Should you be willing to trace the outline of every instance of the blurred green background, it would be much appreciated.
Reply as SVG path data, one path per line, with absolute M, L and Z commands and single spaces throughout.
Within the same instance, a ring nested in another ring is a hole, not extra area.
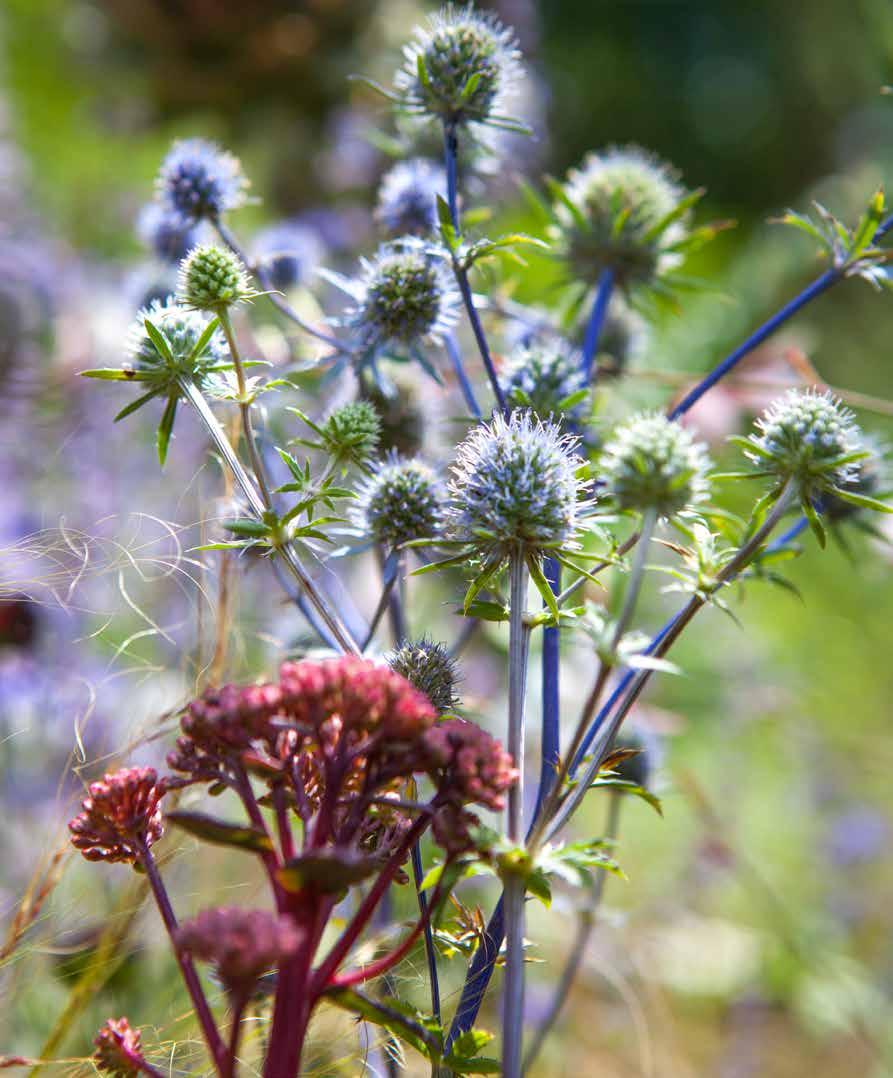
M 571 1003 L 541 1060 L 539 1074 L 818 1078 L 893 1075 L 893 783 L 890 547 L 853 535 L 848 553 L 807 540 L 789 574 L 804 598 L 752 586 L 740 608 L 743 630 L 713 611 L 696 624 L 677 651 L 684 677 L 662 681 L 643 706 L 642 725 L 662 742 L 656 784 L 665 804 L 662 821 L 639 802 L 624 805 L 619 856 L 629 880 L 608 882 L 604 913 Z M 387 81 L 419 6 L 408 0 L 105 0 L 2 0 L 0 255 L 20 269 L 18 252 L 44 250 L 47 293 L 64 283 L 64 314 L 28 353 L 31 371 L 4 367 L 1 451 L 32 437 L 33 480 L 18 501 L 47 528 L 81 500 L 77 488 L 52 478 L 53 461 L 66 455 L 69 410 L 52 371 L 92 362 L 103 333 L 82 328 L 110 303 L 107 282 L 143 257 L 132 225 L 171 138 L 195 133 L 218 139 L 241 157 L 260 202 L 240 216 L 240 229 L 289 214 L 367 208 L 383 166 L 367 132 L 390 123 L 377 99 L 347 76 L 362 71 Z M 693 296 L 655 334 L 642 367 L 665 376 L 704 370 L 815 274 L 814 252 L 806 238 L 766 223 L 789 206 L 804 211 L 813 197 L 852 220 L 876 187 L 893 177 L 893 99 L 879 92 L 893 77 L 893 7 L 885 0 L 839 2 L 508 0 L 492 6 L 517 29 L 532 67 L 534 143 L 518 149 L 518 169 L 559 175 L 590 149 L 634 140 L 674 162 L 690 184 L 706 186 L 708 214 L 738 220 L 697 262 L 716 289 Z M 753 360 L 749 369 L 777 377 L 786 347 L 801 349 L 828 383 L 882 399 L 859 418 L 883 437 L 890 425 L 882 401 L 893 398 L 890 298 L 850 281 L 822 299 Z M 77 878 L 64 884 L 25 951 L 0 969 L 0 1053 L 38 1053 L 73 983 L 52 946 L 89 920 L 82 902 L 120 902 L 120 876 L 99 897 Z M 98 1019 L 130 1008 L 137 1022 L 176 1007 L 168 964 L 149 928 L 138 950 L 74 1025 L 64 1049 L 80 1055 Z M 570 940 L 570 897 L 561 896 L 552 912 L 531 911 L 533 1018 Z M 59 818 L 48 812 L 29 819 L 35 838 L 0 845 L 0 908 L 10 920 L 25 887 L 27 854 L 52 846 Z M 84 642 L 98 626 L 59 628 L 53 631 L 76 663 L 94 646 L 108 659 L 133 626 Z M 16 781 L 16 758 L 0 755 L 7 822 L 30 792 Z M 16 428 L 15 396 L 24 382 L 40 399 L 41 428 Z M 491 195 L 501 216 L 529 224 L 515 189 L 506 184 Z M 520 294 L 534 300 L 551 273 L 543 260 L 525 275 Z M 319 1073 L 359 1073 L 356 1058 L 322 1066 Z M 660 402 L 665 394 L 643 378 L 633 395 Z M 653 600 L 647 624 L 657 624 L 671 600 Z M 702 422 L 725 430 L 726 416 L 704 411 Z M 573 653 L 568 661 L 587 671 L 586 656 Z M 600 828 L 601 807 L 593 803 L 590 823 Z M 135 487 L 117 491 L 137 508 Z M 484 1024 L 496 1024 L 495 998 Z

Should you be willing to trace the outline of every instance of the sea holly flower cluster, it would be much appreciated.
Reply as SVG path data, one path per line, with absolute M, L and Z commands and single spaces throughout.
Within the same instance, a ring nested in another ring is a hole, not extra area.
M 652 311 L 640 299 L 674 295 L 683 258 L 722 226 L 694 224 L 699 190 L 689 190 L 670 166 L 638 147 L 596 149 L 560 183 L 549 182 L 544 237 L 482 235 L 478 155 L 507 153 L 502 141 L 480 149 L 480 128 L 515 127 L 506 103 L 521 71 L 514 33 L 470 5 L 448 5 L 414 34 L 390 93 L 405 154 L 381 179 L 355 278 L 326 266 L 317 275 L 348 296 L 343 301 L 306 273 L 323 251 L 293 224 L 240 243 L 236 213 L 246 200 L 247 180 L 234 156 L 201 138 L 177 142 L 161 166 L 155 208 L 142 227 L 158 254 L 181 263 L 176 295 L 139 311 L 121 367 L 84 372 L 98 379 L 135 382 L 142 391 L 117 417 L 161 398 L 158 453 L 163 462 L 178 406 L 191 407 L 237 494 L 241 515 L 224 523 L 229 538 L 194 551 L 216 586 L 226 636 L 233 620 L 228 583 L 250 549 L 272 562 L 296 629 L 275 680 L 230 685 L 224 645 L 197 696 L 184 708 L 165 776 L 150 768 L 124 768 L 95 783 L 70 827 L 73 845 L 88 859 L 130 863 L 146 873 L 215 1073 L 234 1078 L 247 1009 L 264 1027 L 243 1067 L 270 1078 L 296 1078 L 312 1016 L 323 1001 L 342 1008 L 427 1056 L 434 1073 L 495 1073 L 521 1078 L 559 1011 L 576 966 L 556 976 L 556 999 L 524 1056 L 525 912 L 528 895 L 548 902 L 553 886 L 580 886 L 590 926 L 597 874 L 618 869 L 598 835 L 567 842 L 564 833 L 585 798 L 633 793 L 656 802 L 618 738 L 650 678 L 676 670 L 667 654 L 695 616 L 708 605 L 731 611 L 735 580 L 785 582 L 774 566 L 809 522 L 818 536 L 844 503 L 860 518 L 887 508 L 870 443 L 841 402 L 823 391 L 798 386 L 769 408 L 742 444 L 752 469 L 732 477 L 768 479 L 768 490 L 742 515 L 715 503 L 710 461 L 695 429 L 683 423 L 693 404 L 800 309 L 846 276 L 878 277 L 892 220 L 877 195 L 855 229 L 834 228 L 831 264 L 822 276 L 671 405 L 627 390 Z M 256 859 L 270 892 L 261 908 L 208 905 L 180 923 L 154 853 L 174 832 Z M 456 692 L 468 646 L 484 621 L 494 622 L 488 655 L 496 663 L 507 630 L 503 707 L 498 677 L 467 698 L 505 732 L 505 744 L 466 718 Z M 485 931 L 451 933 L 440 916 L 447 896 L 486 871 L 504 890 Z M 114 1074 L 154 1073 L 127 1019 L 110 1019 L 97 1038 L 97 1065 Z M 431 1008 L 377 995 L 371 982 L 423 953 Z M 528 306 L 514 301 L 528 267 L 515 257 L 518 243 L 562 263 L 564 281 Z M 501 1061 L 480 1055 L 489 1036 L 474 1027 L 505 939 Z M 670 575 L 682 604 L 662 629 L 645 631 L 639 601 L 655 569 Z M 562 674 L 562 643 L 574 632 L 590 652 L 594 676 L 579 692 Z M 446 1015 L 438 978 L 446 955 L 470 958 L 458 1009 Z M 195 963 L 210 965 L 227 998 L 225 1015 L 205 995 Z M 528 717 L 530 671 L 540 674 L 540 714 Z M 265 357 L 269 316 L 290 330 Z M 525 736 L 535 720 L 539 734 L 537 767 Z M 316 302 L 315 322 L 293 309 L 290 301 Z M 385 931 L 397 903 L 406 931 Z M 251 361 L 243 358 L 242 333 L 251 327 Z M 238 820 L 209 806 L 240 805 Z M 273 1003 L 257 1003 L 259 982 Z

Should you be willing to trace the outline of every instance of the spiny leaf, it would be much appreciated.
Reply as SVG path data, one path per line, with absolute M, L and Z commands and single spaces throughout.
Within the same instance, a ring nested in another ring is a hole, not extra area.
M 223 821 L 205 814 L 176 810 L 166 812 L 166 819 L 181 829 L 197 837 L 213 844 L 226 846 L 263 854 L 273 852 L 273 846 L 269 836 L 254 827 Z

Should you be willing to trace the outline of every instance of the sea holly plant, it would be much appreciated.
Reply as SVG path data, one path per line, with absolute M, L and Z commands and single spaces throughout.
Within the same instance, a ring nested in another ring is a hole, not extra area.
M 822 387 L 792 385 L 737 443 L 748 464 L 738 472 L 715 471 L 696 430 L 685 421 L 692 406 L 799 310 L 845 279 L 886 284 L 884 238 L 893 223 L 879 194 L 852 229 L 818 209 L 819 219 L 786 218 L 820 244 L 830 263 L 821 275 L 678 399 L 631 412 L 624 390 L 636 352 L 629 345 L 664 297 L 685 318 L 685 258 L 725 226 L 696 220 L 703 193 L 648 151 L 631 146 L 596 149 L 560 181 L 542 181 L 542 235 L 481 236 L 487 174 L 513 167 L 499 131 L 522 131 L 511 99 L 523 69 L 514 33 L 465 4 L 446 6 L 413 35 L 387 96 L 407 159 L 389 165 L 369 203 L 376 239 L 358 253 L 353 276 L 327 266 L 319 275 L 317 320 L 307 321 L 274 286 L 294 284 L 295 266 L 277 278 L 262 237 L 243 245 L 235 229 L 249 184 L 235 156 L 202 138 L 177 141 L 161 167 L 153 209 L 140 217 L 147 242 L 181 267 L 176 292 L 138 312 L 119 367 L 85 371 L 92 378 L 134 383 L 138 394 L 116 417 L 160 406 L 157 448 L 163 465 L 181 407 L 198 419 L 240 508 L 214 524 L 227 538 L 205 546 L 209 575 L 217 559 L 238 570 L 247 551 L 264 554 L 306 634 L 272 680 L 229 684 L 219 668 L 182 710 L 179 737 L 163 767 L 124 767 L 89 785 L 81 812 L 70 824 L 72 845 L 91 861 L 131 864 L 147 877 L 214 1072 L 291 1078 L 314 1066 L 313 1018 L 331 1005 L 378 1029 L 393 1072 L 405 1048 L 426 1057 L 433 1074 L 525 1074 L 568 997 L 609 876 L 622 874 L 622 849 L 616 846 L 620 799 L 636 796 L 659 808 L 640 747 L 627 742 L 624 724 L 653 678 L 678 673 L 671 648 L 705 606 L 736 616 L 737 584 L 786 583 L 780 569 L 811 539 L 872 526 L 873 514 L 888 512 L 883 455 L 842 401 Z M 182 921 L 167 890 L 166 854 L 173 837 L 227 848 L 260 871 L 268 896 L 250 907 L 208 901 Z M 557 889 L 570 890 L 581 912 L 578 940 L 537 1029 L 524 1028 L 530 898 L 548 905 Z M 111 1016 L 96 1036 L 95 1067 L 109 1074 L 162 1074 L 147 1032 L 158 1016 Z M 467 718 L 459 694 L 465 655 L 485 621 L 507 692 L 490 691 L 481 707 L 506 746 Z M 505 299 L 528 272 L 518 247 L 560 263 L 562 283 L 527 306 Z M 593 677 L 577 694 L 562 676 L 562 647 L 571 637 L 591 654 Z M 255 325 L 270 316 L 289 329 L 289 359 L 271 371 Z M 476 1023 L 498 968 L 503 989 L 500 1044 Z M 642 623 L 651 582 L 681 605 L 657 632 Z M 605 834 L 572 834 L 571 823 L 585 801 L 609 806 Z M 401 999 L 394 977 L 404 959 L 425 970 L 426 992 Z M 446 965 L 465 984 L 451 1013 L 439 985 Z M 541 682 L 537 740 L 527 688 L 533 654 Z

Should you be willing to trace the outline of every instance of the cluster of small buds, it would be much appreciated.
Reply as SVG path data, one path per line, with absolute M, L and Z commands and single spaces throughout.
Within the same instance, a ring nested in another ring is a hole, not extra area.
M 116 1019 L 108 1019 L 100 1029 L 94 1039 L 95 1051 L 93 1057 L 97 1070 L 114 1078 L 132 1078 L 144 1072 L 145 1059 L 143 1055 L 140 1031 L 131 1027 L 126 1016 Z
M 219 313 L 229 307 L 253 297 L 256 293 L 251 287 L 245 267 L 237 255 L 228 250 L 212 244 L 204 244 L 194 248 L 182 262 L 179 271 L 177 291 L 180 302 L 188 308 Z
M 162 261 L 176 266 L 199 241 L 200 231 L 196 224 L 172 212 L 159 202 L 149 202 L 140 212 L 137 222 L 137 233 L 148 248 Z
M 862 436 L 851 412 L 832 394 L 814 389 L 800 390 L 793 389 L 770 406 L 757 421 L 757 433 L 750 434 L 744 453 L 762 471 L 772 474 L 781 482 L 794 481 L 801 499 L 810 499 L 834 488 L 845 488 L 859 477 L 858 460 L 863 449 Z
M 432 776 L 446 795 L 458 804 L 471 803 L 480 804 L 494 811 L 502 811 L 505 803 L 504 795 L 517 779 L 518 774 L 511 757 L 494 738 L 475 724 L 457 718 L 444 720 L 425 733 L 425 748 L 432 771 Z
M 424 237 L 432 233 L 437 223 L 437 195 L 445 197 L 447 185 L 445 171 L 441 165 L 425 158 L 414 158 L 396 163 L 383 177 L 379 187 L 375 219 L 386 235 L 392 238 L 408 235 Z
M 449 712 L 455 708 L 457 701 L 454 690 L 457 678 L 457 664 L 443 644 L 423 638 L 421 640 L 405 642 L 386 657 L 389 667 L 408 681 L 428 698 L 439 713 Z
M 162 835 L 162 817 L 160 802 L 166 791 L 165 785 L 159 781 L 155 770 L 147 767 L 123 769 L 109 774 L 89 786 L 89 796 L 82 803 L 83 811 L 68 823 L 72 844 L 87 859 L 134 863 L 139 859 L 141 849 L 152 846 Z
M 251 995 L 260 976 L 294 955 L 302 943 L 302 933 L 290 917 L 260 910 L 225 907 L 202 911 L 193 919 L 183 923 L 176 932 L 176 944 L 195 958 L 212 964 L 222 984 L 231 997 L 244 1000 Z
M 429 466 L 417 459 L 404 459 L 392 453 L 385 458 L 358 491 L 357 501 L 351 512 L 353 523 L 362 535 L 373 539 L 391 551 L 406 542 L 438 536 L 442 528 L 445 498 L 440 480 Z
M 541 419 L 558 421 L 563 418 L 571 424 L 579 424 L 585 420 L 587 409 L 587 383 L 582 370 L 580 355 L 567 341 L 557 337 L 548 337 L 512 352 L 504 368 L 502 382 L 506 398 L 515 407 L 528 408 Z
M 404 64 L 395 76 L 394 84 L 400 107 L 410 112 L 435 118 L 453 125 L 506 121 L 499 111 L 523 74 L 515 35 L 492 15 L 476 13 L 470 6 L 458 7 L 449 4 L 440 12 L 429 17 L 428 26 L 416 28 L 414 40 L 404 48 Z
M 161 167 L 156 185 L 158 197 L 164 207 L 187 221 L 217 220 L 226 212 L 240 207 L 245 201 L 248 182 L 237 159 L 212 142 L 198 138 L 175 141 Z
M 368 462 L 378 448 L 381 432 L 381 421 L 375 407 L 367 401 L 360 400 L 347 403 L 333 410 L 320 427 L 321 449 L 328 454 L 336 465 L 345 466 L 350 464 L 362 466 Z
M 281 702 L 281 692 L 276 684 L 267 684 L 240 686 L 228 684 L 218 689 L 208 689 L 203 696 L 189 703 L 181 722 L 181 729 L 193 743 L 206 751 L 215 752 L 248 748 L 253 740 L 270 736 L 269 720 L 279 709 Z
M 129 360 L 141 376 L 141 384 L 158 392 L 167 392 L 178 377 L 188 376 L 201 386 L 213 369 L 227 360 L 226 344 L 221 332 L 216 331 L 203 343 L 203 336 L 208 325 L 208 317 L 195 310 L 188 310 L 172 299 L 156 300 L 138 313 L 127 335 L 126 347 Z M 160 352 L 144 326 L 147 319 L 163 333 L 171 353 L 173 365 Z
M 476 426 L 459 446 L 449 485 L 450 500 L 446 511 L 449 535 L 483 550 L 489 558 L 505 558 L 521 547 L 532 553 L 567 546 L 575 542 L 589 484 L 578 477 L 580 461 L 575 452 L 577 439 L 562 432 L 555 423 L 540 420 L 529 411 L 512 411 L 507 418 L 499 412 L 489 423 Z
M 586 282 L 594 282 L 604 270 L 610 270 L 620 286 L 649 281 L 679 263 L 679 257 L 670 249 L 687 235 L 687 214 L 683 213 L 665 227 L 661 226 L 685 198 L 686 192 L 669 166 L 634 146 L 587 155 L 580 169 L 571 169 L 554 207 L 555 223 L 553 230 L 558 247 L 577 277 Z
M 438 341 L 455 323 L 458 316 L 458 297 L 444 262 L 421 241 L 413 237 L 405 237 L 399 241 L 383 245 L 370 260 L 361 259 L 362 275 L 358 291 L 359 303 L 350 314 L 350 324 L 364 348 L 374 351 L 392 346 L 413 347 L 427 340 Z
M 642 413 L 616 429 L 611 439 L 606 443 L 600 461 L 600 472 L 606 493 L 623 509 L 641 512 L 652 512 L 661 518 L 669 518 L 688 507 L 703 502 L 709 491 L 707 476 L 711 463 L 703 444 L 696 442 L 688 430 L 660 413 Z

